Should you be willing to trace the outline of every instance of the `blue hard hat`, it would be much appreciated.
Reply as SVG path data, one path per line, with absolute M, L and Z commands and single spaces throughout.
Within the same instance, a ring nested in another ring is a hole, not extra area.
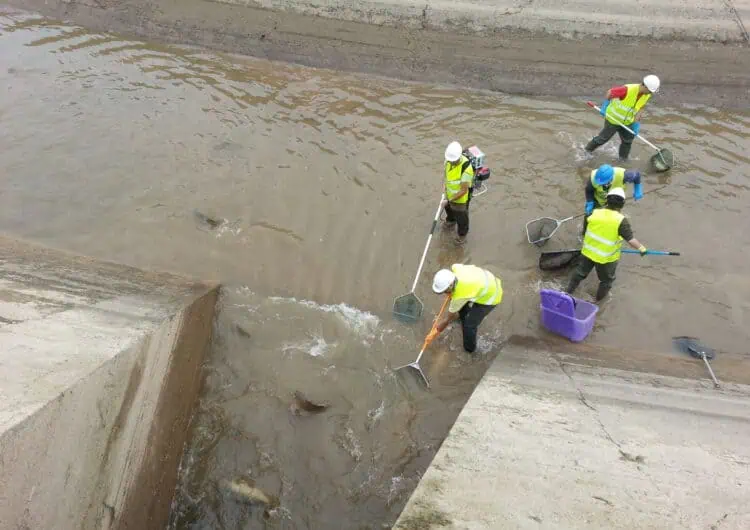
M 613 178 L 614 172 L 613 166 L 606 164 L 600 166 L 597 170 L 595 174 L 595 183 L 598 185 L 603 185 L 609 183 Z

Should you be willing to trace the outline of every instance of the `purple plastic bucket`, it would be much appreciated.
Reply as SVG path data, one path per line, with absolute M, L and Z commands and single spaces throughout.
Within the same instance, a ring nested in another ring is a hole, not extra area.
M 549 331 L 567 338 L 573 342 L 581 342 L 588 336 L 593 328 L 598 310 L 598 306 L 571 296 L 563 292 L 543 288 L 540 292 L 541 323 Z

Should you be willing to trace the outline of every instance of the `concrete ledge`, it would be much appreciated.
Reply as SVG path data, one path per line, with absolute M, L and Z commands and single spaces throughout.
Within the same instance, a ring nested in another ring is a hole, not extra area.
M 426 29 L 465 34 L 490 34 L 502 31 L 521 30 L 573 38 L 579 36 L 613 36 L 676 40 L 691 40 L 717 42 L 748 42 L 748 37 L 738 11 L 724 0 L 689 1 L 645 0 L 635 5 L 615 0 L 594 1 L 590 0 L 437 0 L 363 0 L 215 0 L 220 2 L 354 22 L 411 29 Z
M 507 528 L 530 529 L 548 528 L 578 530 L 587 529 L 718 528 L 740 530 L 750 528 L 750 514 L 747 510 L 747 467 L 750 463 L 750 450 L 745 442 L 750 433 L 750 387 L 730 383 L 719 392 L 704 382 L 571 365 L 557 355 L 509 347 L 501 352 L 465 406 L 397 522 L 393 530 L 432 528 L 490 529 Z
M 200 366 L 209 346 L 217 288 L 166 274 L 151 273 L 71 255 L 0 238 L 0 529 L 34 528 L 63 530 L 165 528 L 193 404 L 200 388 Z

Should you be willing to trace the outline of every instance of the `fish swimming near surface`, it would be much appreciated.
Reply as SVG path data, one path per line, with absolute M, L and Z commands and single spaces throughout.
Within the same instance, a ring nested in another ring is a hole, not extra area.
M 315 403 L 309 400 L 299 391 L 295 391 L 294 396 L 294 400 L 290 407 L 293 414 L 298 415 L 306 415 L 319 413 L 324 411 L 331 406 L 327 403 Z
M 243 478 L 236 478 L 230 481 L 228 480 L 221 480 L 221 487 L 232 494 L 236 499 L 249 504 L 262 505 L 271 507 L 277 503 L 272 497 L 253 485 L 247 480 Z
M 224 224 L 224 220 L 217 217 L 205 214 L 196 209 L 192 212 L 200 224 L 206 227 L 211 230 L 215 229 Z
M 235 323 L 234 328 L 238 335 L 239 335 L 245 338 L 251 338 L 251 333 L 245 329 L 241 324 Z

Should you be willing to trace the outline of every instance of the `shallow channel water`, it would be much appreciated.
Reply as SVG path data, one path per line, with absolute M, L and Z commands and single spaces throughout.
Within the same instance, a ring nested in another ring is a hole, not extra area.
M 9 10 L 0 17 L 1 140 L 0 228 L 7 233 L 104 259 L 221 280 L 225 284 L 214 350 L 206 364 L 207 384 L 194 421 L 195 435 L 186 453 L 171 523 L 172 529 L 298 528 L 375 528 L 392 523 L 500 344 L 511 334 L 539 335 L 537 290 L 565 282 L 565 274 L 542 275 L 536 267 L 539 252 L 525 241 L 524 223 L 539 216 L 563 218 L 583 210 L 583 182 L 592 168 L 617 156 L 614 141 L 588 160 L 581 149 L 602 122 L 581 100 L 515 97 L 315 70 L 180 47 L 154 45 L 87 31 Z M 631 165 L 645 172 L 644 190 L 669 185 L 628 208 L 636 234 L 649 248 L 681 251 L 680 258 L 624 256 L 612 297 L 602 308 L 590 343 L 661 351 L 674 335 L 692 334 L 720 351 L 743 352 L 750 336 L 747 215 L 750 210 L 750 114 L 729 114 L 710 108 L 667 108 L 670 86 L 665 79 L 664 94 L 654 102 L 642 134 L 674 151 L 679 164 L 668 174 L 648 173 L 649 148 L 636 142 Z M 414 359 L 438 302 L 429 290 L 429 279 L 441 266 L 466 261 L 492 268 L 503 279 L 505 302 L 481 327 L 481 353 L 475 360 L 461 353 L 459 334 L 448 333 L 424 358 L 434 389 L 423 393 L 411 378 L 393 375 L 393 367 Z M 409 291 L 440 193 L 442 152 L 453 138 L 481 146 L 493 171 L 488 192 L 473 201 L 469 241 L 457 248 L 448 232 L 437 232 L 416 292 L 425 303 L 425 319 L 413 328 L 396 323 L 389 314 L 394 298 Z M 279 502 L 273 511 L 250 508 L 230 498 L 217 484 L 242 474 Z M 295 389 L 332 406 L 320 415 L 299 418 L 288 411 Z M 577 223 L 565 223 L 548 249 L 577 246 Z M 224 221 L 213 230 L 196 220 L 195 209 Z M 578 292 L 586 298 L 596 287 L 592 278 Z

